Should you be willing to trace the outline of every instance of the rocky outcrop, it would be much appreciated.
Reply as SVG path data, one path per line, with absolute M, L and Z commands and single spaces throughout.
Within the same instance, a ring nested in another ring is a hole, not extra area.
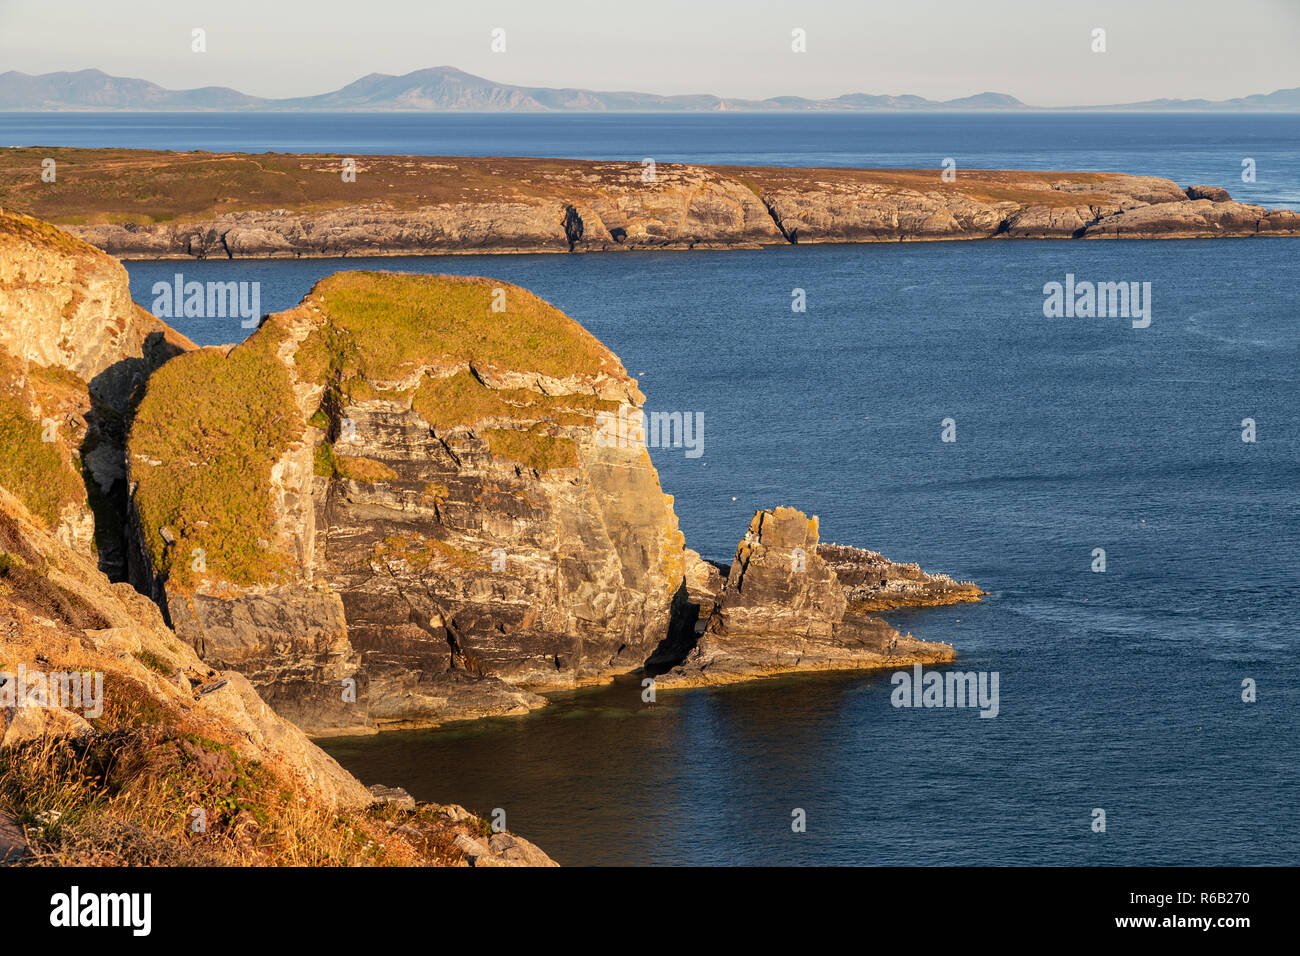
M 509 832 L 493 832 L 489 837 L 480 826 L 476 832 L 458 832 L 453 837 L 453 845 L 462 854 L 466 865 L 476 867 L 554 867 L 559 865 L 533 843 Z M 403 788 L 372 785 L 369 789 L 377 804 L 397 807 L 402 817 L 388 823 L 394 831 L 419 839 L 428 839 L 443 821 L 456 825 L 476 824 L 479 818 L 458 805 L 423 804 L 426 813 L 422 816 L 412 813 L 419 805 Z M 429 826 L 431 816 L 434 827 Z
M 1136 238 L 1300 235 L 1296 213 L 1233 202 L 1224 189 L 1206 186 L 1179 187 L 1168 179 L 1110 173 L 960 170 L 947 182 L 938 170 L 745 167 L 710 167 L 663 163 L 500 158 L 370 156 L 355 160 L 355 177 L 345 182 L 340 174 L 341 157 L 316 155 L 181 154 L 139 150 L 58 150 L 60 177 L 57 193 L 38 181 L 42 152 L 20 149 L 0 155 L 0 204 L 64 222 L 68 230 L 116 256 L 144 258 L 217 258 L 730 248 L 797 243 L 1009 238 Z M 185 191 L 159 193 L 154 183 L 176 179 L 188 183 Z
M 239 669 L 281 713 L 316 735 L 365 732 L 524 712 L 545 704 L 544 691 L 581 686 L 640 669 L 672 669 L 668 684 L 709 683 L 801 669 L 843 669 L 951 659 L 952 649 L 905 638 L 869 612 L 883 608 L 979 599 L 979 588 L 888 561 L 876 553 L 818 542 L 816 522 L 788 508 L 758 514 L 727 575 L 687 548 L 647 452 L 641 414 L 644 398 L 615 356 L 577 324 L 526 291 L 495 280 L 358 272 L 323 279 L 298 307 L 269 317 L 251 338 L 230 350 L 198 350 L 170 362 L 150 379 L 130 433 L 133 527 L 145 575 L 137 584 L 167 609 L 171 627 L 211 665 Z
M 818 520 L 789 507 L 757 512 L 740 544 L 702 633 L 696 639 L 663 648 L 649 663 L 659 689 L 728 683 L 799 671 L 866 670 L 951 661 L 955 655 L 951 645 L 920 641 L 901 633 L 868 611 L 917 604 L 942 604 L 980 599 L 980 589 L 942 576 L 926 575 L 914 566 L 898 566 L 874 553 L 836 545 L 819 546 Z
M 1294 226 L 1296 214 L 1280 210 L 1276 215 L 1256 206 L 1230 201 L 1198 200 L 1164 203 L 1132 208 L 1102 215 L 1087 225 L 1082 234 L 1085 238 L 1198 238 L 1208 236 L 1245 236 L 1266 233 L 1284 233 Z
M 0 211 L 0 361 L 5 373 L 0 389 L 9 398 L 0 422 L 11 465 L 14 444 L 28 444 L 25 433 L 37 434 L 60 459 L 60 468 L 29 469 L 22 475 L 0 463 L 0 479 L 65 541 L 86 553 L 97 552 L 101 568 L 120 580 L 126 572 L 122 516 L 125 510 L 124 460 L 125 420 L 136 390 L 156 367 L 193 344 L 131 301 L 127 273 L 119 261 L 39 220 Z M 59 492 L 54 514 L 46 503 L 52 486 Z
M 213 670 L 165 624 L 157 606 L 126 583 L 113 583 L 87 559 L 46 532 L 17 499 L 0 487 L 0 653 L 6 680 L 12 680 L 21 663 L 29 672 L 98 671 L 104 675 L 103 712 L 88 719 L 52 701 L 40 707 L 7 700 L 0 712 L 0 746 L 9 747 L 48 735 L 85 735 L 146 719 L 168 719 L 173 727 L 225 741 L 243 757 L 276 765 L 331 802 L 354 807 L 369 805 L 370 794 L 292 724 L 269 709 L 242 674 Z
M 193 343 L 132 302 L 126 270 L 118 260 L 42 221 L 10 212 L 0 212 L 0 346 L 29 363 L 71 371 L 87 384 L 93 401 L 122 414 L 127 408 L 134 390 L 163 359 L 192 347 Z
M 523 712 L 546 703 L 540 692 L 601 681 L 653 662 L 686 663 L 672 679 L 716 681 L 792 668 L 862 666 L 894 632 L 867 612 L 893 606 L 969 599 L 979 591 L 857 549 L 818 545 L 815 527 L 782 511 L 759 517 L 728 576 L 684 546 L 670 498 L 662 493 L 640 429 L 642 395 L 617 358 L 581 327 L 523 289 L 487 280 L 366 273 L 341 274 L 320 283 L 300 306 L 269 318 L 249 340 L 234 348 L 198 349 L 128 302 L 121 265 L 40 222 L 9 215 L 0 362 L 6 363 L 0 429 L 7 450 L 0 476 L 17 488 L 27 513 L 63 544 L 88 556 L 93 531 L 102 565 L 130 567 L 132 583 L 164 610 L 166 623 L 203 665 L 184 681 L 265 749 L 287 739 L 267 708 L 316 734 L 353 733 Z M 32 584 L 54 606 L 78 607 L 76 620 L 132 654 L 161 654 L 100 612 Z M 19 739 L 55 726 L 26 712 L 14 715 L 5 732 Z M 582 242 L 587 222 L 573 210 L 565 232 Z M 796 557 L 804 565 L 793 578 L 781 566 Z M 60 732 L 76 735 L 87 729 L 69 718 Z M 133 415 L 128 450 L 122 444 L 126 416 Z M 159 619 L 143 625 L 160 641 Z M 39 437 L 52 420 L 56 441 Z
M 636 418 L 644 398 L 615 356 L 573 321 L 522 289 L 488 280 L 352 272 L 323 280 L 299 307 L 271 317 L 248 341 L 225 354 L 201 351 L 174 361 L 151 379 L 132 431 L 130 469 L 140 550 L 150 571 L 144 586 L 168 608 L 172 626 L 211 663 L 240 668 L 284 712 L 315 733 L 352 732 L 526 711 L 545 702 L 536 692 L 594 682 L 636 669 L 676 625 L 687 605 L 685 551 L 670 498 L 664 495 L 644 444 L 603 426 Z M 220 400 L 225 434 L 279 435 L 273 447 L 201 445 L 194 421 Z M 228 463 L 259 460 L 249 487 L 264 498 L 231 501 L 222 484 L 237 480 Z M 201 571 L 189 558 L 204 554 Z
M 750 180 L 762 195 L 780 232 L 792 243 L 993 238 L 1179 238 L 1294 233 L 1294 214 L 1286 210 L 1272 211 L 1231 201 L 1226 191 L 1193 186 L 1186 193 L 1169 180 L 1128 175 L 968 171 L 949 184 L 937 182 L 935 174 L 878 170 L 750 170 Z M 740 168 L 726 170 L 740 176 Z
M 166 626 L 157 606 L 125 583 L 112 583 L 88 559 L 47 532 L 18 499 L 0 486 L 0 842 L 0 865 L 358 865 L 555 866 L 542 850 L 514 833 L 490 833 L 485 821 L 460 807 L 393 799 L 397 791 L 368 789 L 264 702 L 243 673 L 214 670 Z
M 372 794 L 318 747 L 261 696 L 240 669 L 218 670 L 200 656 L 209 647 L 179 640 L 155 602 L 125 582 L 113 582 L 98 568 L 89 528 L 103 548 L 105 528 L 124 524 L 110 508 L 91 511 L 98 468 L 117 466 L 114 481 L 126 485 L 123 451 L 103 438 L 104 418 L 119 422 L 133 409 L 138 385 L 168 357 L 193 346 L 130 304 L 122 266 L 42 222 L 0 214 L 0 513 L 0 864 L 43 865 L 273 864 L 554 865 L 542 851 L 512 833 L 486 834 L 487 823 L 458 807 L 422 804 L 394 808 Z M 256 625 L 283 624 L 273 677 L 260 683 L 293 701 L 296 673 L 349 654 L 339 597 L 322 588 L 316 604 L 299 602 L 300 618 L 285 620 L 283 595 L 272 584 L 263 599 L 238 606 Z M 255 659 L 258 649 L 240 644 L 246 623 L 234 617 L 204 634 L 216 658 Z M 276 486 L 289 516 L 295 479 L 276 463 Z M 216 496 L 238 496 L 237 481 L 211 490 Z M 201 430 L 211 424 L 192 416 L 181 426 Z M 153 529 L 164 541 L 178 542 L 170 527 Z M 212 528 L 217 539 L 229 539 L 236 527 Z M 217 407 L 213 421 L 230 423 L 226 407 Z M 232 462 L 233 474 L 244 474 L 249 462 Z M 467 853 L 456 841 L 482 840 Z M 199 352 L 202 362 L 225 353 Z M 134 541 L 148 540 L 137 524 Z M 305 481 L 314 481 L 309 457 Z
M 916 563 L 902 564 L 892 561 L 878 553 L 850 546 L 831 543 L 817 545 L 817 554 L 834 573 L 845 595 L 849 607 L 864 612 L 878 612 L 897 608 L 941 606 L 981 599 L 984 594 L 974 582 L 958 581 L 945 574 L 926 573 Z

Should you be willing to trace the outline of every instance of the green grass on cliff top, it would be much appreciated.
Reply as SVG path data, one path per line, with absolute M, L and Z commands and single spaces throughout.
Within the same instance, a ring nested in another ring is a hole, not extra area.
M 274 542 L 271 470 L 306 425 L 295 401 L 290 371 L 276 354 L 286 335 L 280 319 L 273 318 L 227 355 L 218 349 L 201 349 L 174 358 L 151 376 L 133 423 L 128 444 L 137 510 L 153 567 L 174 586 L 188 590 L 205 578 L 243 585 L 274 581 L 291 563 Z M 305 304 L 322 310 L 324 318 L 298 349 L 295 359 L 299 379 L 324 385 L 327 395 L 405 376 L 421 366 L 471 362 L 504 370 L 531 371 L 557 377 L 622 371 L 615 358 L 589 333 L 558 310 L 519 287 L 487 279 L 359 272 L 337 274 L 317 284 Z M 486 429 L 484 436 L 493 454 L 541 469 L 576 466 L 575 443 L 534 425 L 539 418 L 554 426 L 589 420 L 597 408 L 616 406 L 591 395 L 547 396 L 520 389 L 492 391 L 464 372 L 448 380 L 425 380 L 418 403 L 432 421 L 465 424 L 500 413 L 528 420 L 528 429 Z M 315 471 L 325 476 L 378 482 L 396 477 L 381 463 L 339 458 L 324 444 L 316 453 Z M 492 311 L 497 288 L 505 291 L 506 311 Z M 200 548 L 205 568 L 195 567 L 195 551 Z
M 185 590 L 205 577 L 241 584 L 265 582 L 287 567 L 287 558 L 274 548 L 271 470 L 292 441 L 303 435 L 304 423 L 294 399 L 289 371 L 275 354 L 284 334 L 278 325 L 270 321 L 227 355 L 214 348 L 180 355 L 154 372 L 134 419 L 128 444 L 132 478 L 139 483 L 134 494 L 144 538 L 156 572 L 167 575 L 171 583 Z M 201 549 L 206 571 L 195 567 L 195 549 Z M 176 542 L 169 545 L 161 532 L 168 527 Z
M 617 360 L 596 338 L 553 306 L 520 287 L 492 279 L 371 272 L 338 273 L 317 284 L 307 301 L 324 312 L 325 319 L 305 340 L 294 357 L 300 378 L 339 391 L 356 401 L 373 391 L 372 383 L 402 380 L 424 365 L 442 368 L 468 363 L 480 369 L 538 373 L 557 378 L 622 372 Z M 488 429 L 483 433 L 492 455 L 542 470 L 577 466 L 576 444 L 570 439 L 553 433 L 556 426 L 592 424 L 596 410 L 617 408 L 617 403 L 586 394 L 550 396 L 525 388 L 491 389 L 463 369 L 448 377 L 424 376 L 411 397 L 413 409 L 434 428 L 470 427 L 489 419 L 518 419 L 524 429 Z
M 15 240 L 24 244 L 35 244 L 60 253 L 76 255 L 81 254 L 100 255 L 99 251 L 92 246 L 72 236 L 53 225 L 32 216 L 0 210 L 0 242 Z
M 85 488 L 80 478 L 62 457 L 57 444 L 42 441 L 42 426 L 28 415 L 23 403 L 11 396 L 0 394 L 0 485 L 15 495 L 49 530 L 57 527 L 62 507 L 85 497 Z
M 404 378 L 421 365 L 449 365 L 467 362 L 504 370 L 536 372 L 558 378 L 618 371 L 617 361 L 597 339 L 555 307 L 518 286 L 492 279 L 371 272 L 346 272 L 327 277 L 314 287 L 308 301 L 324 311 L 327 320 L 300 346 L 295 359 L 301 379 L 327 384 L 359 375 L 372 383 Z M 493 310 L 500 303 L 505 303 L 502 311 Z

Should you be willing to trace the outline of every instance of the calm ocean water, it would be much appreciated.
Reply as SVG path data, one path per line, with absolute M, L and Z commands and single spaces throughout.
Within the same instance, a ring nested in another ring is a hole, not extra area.
M 990 721 L 969 710 L 894 710 L 886 676 L 813 678 L 663 695 L 647 708 L 635 682 L 570 696 L 536 715 L 434 731 L 331 742 L 327 747 L 365 781 L 405 786 L 419 797 L 507 811 L 508 824 L 565 863 L 1288 863 L 1300 851 L 1297 624 L 1300 619 L 1300 423 L 1294 414 L 1300 335 L 1292 278 L 1300 245 L 1291 240 L 963 243 L 798 247 L 736 252 L 129 264 L 136 301 L 149 305 L 151 282 L 172 276 L 262 281 L 264 309 L 284 308 L 338 267 L 493 275 L 531 288 L 586 325 L 621 356 L 656 410 L 704 412 L 705 454 L 694 461 L 665 448 L 652 453 L 691 547 L 728 560 L 754 509 L 787 503 L 821 516 L 823 535 L 977 581 L 992 594 L 980 605 L 893 614 L 895 626 L 957 646 L 961 668 L 1000 672 L 1001 714 Z M 1041 286 L 1066 275 L 1152 282 L 1152 326 L 1134 330 L 1127 319 L 1044 319 Z M 235 322 L 176 324 L 204 343 L 239 337 Z M 808 313 L 789 311 L 793 287 L 807 289 Z M 794 807 L 808 811 L 808 832 L 790 832 Z M 940 442 L 941 419 L 956 419 L 957 442 Z M 1259 702 L 1241 702 L 1242 679 L 1258 682 Z M 1107 833 L 1090 831 L 1092 809 L 1107 810 Z M 1255 418 L 1259 441 L 1243 443 L 1240 423 Z M 1107 572 L 1090 572 L 1095 547 L 1107 550 Z
M 362 780 L 404 786 L 418 797 L 507 812 L 507 824 L 565 863 L 821 863 L 1280 864 L 1300 859 L 1297 624 L 1300 620 L 1300 423 L 1295 414 L 1300 337 L 1294 285 L 1298 240 L 960 243 L 787 247 L 759 251 L 247 262 L 128 263 L 135 300 L 149 307 L 152 283 L 182 271 L 189 279 L 260 280 L 265 311 L 292 306 L 316 279 L 344 267 L 491 275 L 529 287 L 580 321 L 622 357 L 655 410 L 704 412 L 705 455 L 652 452 L 691 547 L 727 561 L 754 510 L 786 503 L 820 515 L 823 535 L 977 581 L 991 594 L 982 604 L 887 615 L 900 628 L 957 646 L 961 669 L 1000 673 L 1000 715 L 988 721 L 970 710 L 892 708 L 888 675 L 804 677 L 668 695 L 643 706 L 636 681 L 557 698 L 554 706 L 526 717 L 326 744 Z M 698 161 L 933 166 L 950 154 L 963 165 L 1118 169 L 1228 185 L 1235 194 L 1276 206 L 1297 200 L 1300 122 L 1296 117 L 1048 116 L 633 117 L 25 117 L 17 141 L 186 147 L 641 157 Z M 1152 325 L 1135 330 L 1126 319 L 1044 319 L 1042 286 L 1070 273 L 1087 280 L 1151 282 Z M 235 320 L 177 320 L 178 328 L 204 344 L 243 336 Z M 1253 196 L 1236 179 L 1241 156 L 1254 156 L 1261 172 Z M 807 290 L 808 312 L 791 313 L 791 289 Z M 940 442 L 941 420 L 956 419 L 957 442 Z M 793 809 L 807 811 L 807 833 L 791 832 Z M 1258 442 L 1241 441 L 1243 418 L 1256 420 Z M 1107 811 L 1106 833 L 1091 831 L 1093 808 Z M 1096 547 L 1107 551 L 1106 573 L 1089 570 Z M 1244 679 L 1258 683 L 1258 702 L 1241 702 Z

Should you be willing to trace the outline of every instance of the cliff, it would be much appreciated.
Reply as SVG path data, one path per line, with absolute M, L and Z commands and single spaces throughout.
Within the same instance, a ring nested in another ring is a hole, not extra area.
M 869 612 L 880 608 L 979 599 L 979 589 L 851 547 L 819 544 L 816 521 L 788 508 L 757 514 L 726 577 L 688 548 L 636 427 L 611 435 L 610 420 L 637 422 L 645 399 L 616 356 L 574 321 L 527 291 L 496 280 L 358 272 L 323 279 L 297 307 L 268 317 L 241 345 L 198 349 L 130 304 L 120 266 L 82 243 L 26 217 L 6 216 L 10 272 L 0 304 L 0 441 L 0 758 L 0 855 L 38 863 L 406 863 L 548 865 L 544 852 L 454 806 L 418 805 L 400 792 L 364 788 L 303 735 L 428 725 L 543 706 L 542 692 L 645 669 L 670 687 L 744 679 L 790 670 L 875 668 L 952 659 L 952 648 L 903 637 Z M 103 680 L 97 712 L 6 688 L 37 670 Z M 133 582 L 111 582 L 93 545 L 107 536 L 126 540 L 118 556 Z M 102 470 L 122 496 L 91 508 Z
M 193 344 L 131 301 L 127 273 L 119 261 L 39 220 L 0 210 L 0 422 L 0 480 L 64 541 L 86 553 L 96 553 L 101 568 L 118 579 L 126 576 L 125 540 L 119 516 L 125 511 L 124 454 L 125 422 L 137 389 L 155 368 Z
M 487 834 L 487 823 L 458 807 L 400 801 L 370 791 L 263 702 L 243 674 L 213 670 L 165 625 L 157 606 L 125 583 L 111 583 L 89 560 L 50 535 L 16 498 L 0 487 L 0 863 L 36 865 L 553 865 L 542 851 L 510 833 Z M 71 674 L 87 689 L 65 700 L 60 690 Z
M 546 704 L 540 693 L 604 680 L 645 666 L 668 667 L 741 633 L 795 642 L 818 620 L 821 650 L 837 667 L 880 667 L 899 660 L 950 660 L 952 649 L 905 641 L 895 658 L 877 651 L 896 631 L 864 612 L 884 607 L 978 599 L 979 589 L 893 564 L 870 552 L 836 546 L 822 555 L 815 531 L 798 539 L 808 568 L 779 587 L 752 558 L 769 552 L 776 571 L 795 545 L 774 543 L 795 513 L 784 509 L 757 521 L 727 582 L 685 545 L 673 509 L 634 427 L 623 440 L 610 440 L 607 420 L 637 420 L 644 398 L 615 356 L 576 323 L 523 289 L 486 279 L 356 272 L 325 278 L 296 308 L 272 316 L 241 346 L 194 351 L 169 363 L 149 380 L 128 443 L 134 521 L 146 574 L 136 583 L 167 608 L 171 625 L 208 663 L 244 671 L 278 711 L 313 733 L 350 733 L 520 712 Z M 755 677 L 781 668 L 760 645 L 727 644 L 732 656 L 758 655 L 731 672 Z M 871 653 L 833 653 L 853 626 Z M 788 670 L 814 666 L 805 648 Z M 749 613 L 766 624 L 738 624 Z
M 0 213 L 0 862 L 43 865 L 238 864 L 354 864 L 545 865 L 545 854 L 510 833 L 487 835 L 485 822 L 458 807 L 378 799 L 265 703 L 242 673 L 215 670 L 167 626 L 158 606 L 125 582 L 112 582 L 101 567 L 125 570 L 125 425 L 144 379 L 192 344 L 132 304 L 121 264 L 39 220 Z
M 344 180 L 344 157 L 320 155 L 177 153 L 137 150 L 10 149 L 0 154 L 0 205 L 47 219 L 114 255 L 133 258 L 222 258 L 659 249 L 751 248 L 792 243 L 1039 238 L 1166 238 L 1300 235 L 1298 214 L 1233 201 L 1223 189 L 1200 186 L 1181 188 L 1168 179 L 1111 173 L 957 170 L 953 182 L 942 181 L 941 171 L 730 167 L 545 159 L 389 156 L 354 156 L 354 177 Z M 41 161 L 57 160 L 58 186 L 40 181 Z
M 615 356 L 572 320 L 523 289 L 489 280 L 347 272 L 319 282 L 299 307 L 270 317 L 249 340 L 229 351 L 202 350 L 173 361 L 151 378 L 131 432 L 129 463 L 140 542 L 151 574 L 139 583 L 165 604 L 177 633 L 200 648 L 206 660 L 244 669 L 282 712 L 315 732 L 341 732 L 523 711 L 544 703 L 535 692 L 597 681 L 638 667 L 670 629 L 689 555 L 644 446 L 601 442 L 597 415 L 638 409 L 644 399 Z

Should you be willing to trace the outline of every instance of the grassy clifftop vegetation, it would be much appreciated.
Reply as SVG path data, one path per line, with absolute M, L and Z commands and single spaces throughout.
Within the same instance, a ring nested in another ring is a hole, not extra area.
M 268 322 L 227 355 L 221 349 L 203 349 L 175 358 L 151 377 L 132 426 L 128 447 L 137 510 L 154 568 L 182 588 L 207 575 L 237 583 L 263 582 L 284 568 L 285 558 L 274 548 L 271 470 L 291 442 L 303 435 L 304 423 L 294 399 L 289 371 L 275 354 L 284 334 L 275 322 Z
M 485 278 L 346 271 L 319 281 L 306 302 L 322 311 L 326 320 L 302 344 L 295 358 L 301 379 L 321 383 L 360 376 L 371 383 L 405 378 L 422 365 L 480 364 L 503 370 L 533 372 L 559 378 L 616 371 L 616 361 L 594 336 L 553 306 L 521 287 Z
M 324 319 L 296 352 L 295 362 L 300 378 L 326 387 L 327 405 L 380 397 L 376 384 L 404 381 L 424 366 L 443 368 L 464 364 L 510 372 L 536 373 L 556 378 L 621 373 L 621 368 L 608 350 L 579 324 L 525 289 L 490 279 L 361 272 L 337 274 L 316 284 L 306 304 L 322 311 Z M 488 421 L 515 420 L 527 424 L 524 429 L 494 428 L 483 430 L 493 455 L 540 470 L 577 466 L 577 449 L 572 439 L 553 433 L 556 426 L 594 424 L 596 411 L 617 409 L 617 403 L 588 394 L 546 395 L 528 388 L 489 389 L 475 375 L 463 369 L 449 376 L 425 375 L 412 390 L 389 390 L 387 397 L 402 398 L 435 429 L 467 427 Z M 341 468 L 323 468 L 318 454 L 318 472 L 345 474 Z
M 589 394 L 547 395 L 528 388 L 491 389 L 464 369 L 447 377 L 418 373 L 463 364 L 561 378 L 623 373 L 616 359 L 595 337 L 554 307 L 522 288 L 488 279 L 364 272 L 339 273 L 318 283 L 298 310 L 313 310 L 313 328 L 295 351 L 293 373 L 278 354 L 295 311 L 269 319 L 244 343 L 230 350 L 203 348 L 172 359 L 150 378 L 131 427 L 128 449 L 137 512 L 154 569 L 182 590 L 209 579 L 248 585 L 276 580 L 292 563 L 275 540 L 272 468 L 307 428 L 294 396 L 294 381 L 322 386 L 322 407 L 309 421 L 331 435 L 339 409 L 348 402 L 383 396 L 407 401 L 434 429 L 478 426 L 493 456 L 540 470 L 577 467 L 577 443 L 559 432 L 565 426 L 593 425 L 598 410 L 615 410 L 619 403 Z M 396 473 L 382 462 L 340 455 L 327 439 L 314 450 L 315 474 L 370 483 L 395 479 Z M 383 391 L 382 384 L 417 376 L 417 386 Z M 492 309 L 504 297 L 505 311 Z
M 0 485 L 10 489 L 49 529 L 57 525 L 61 510 L 70 503 L 85 500 L 86 493 L 75 451 L 67 443 L 67 426 L 52 418 L 49 427 L 34 413 L 33 405 L 50 407 L 57 404 L 57 393 L 71 389 L 84 394 L 85 386 L 71 373 L 55 369 L 29 368 L 0 348 Z

